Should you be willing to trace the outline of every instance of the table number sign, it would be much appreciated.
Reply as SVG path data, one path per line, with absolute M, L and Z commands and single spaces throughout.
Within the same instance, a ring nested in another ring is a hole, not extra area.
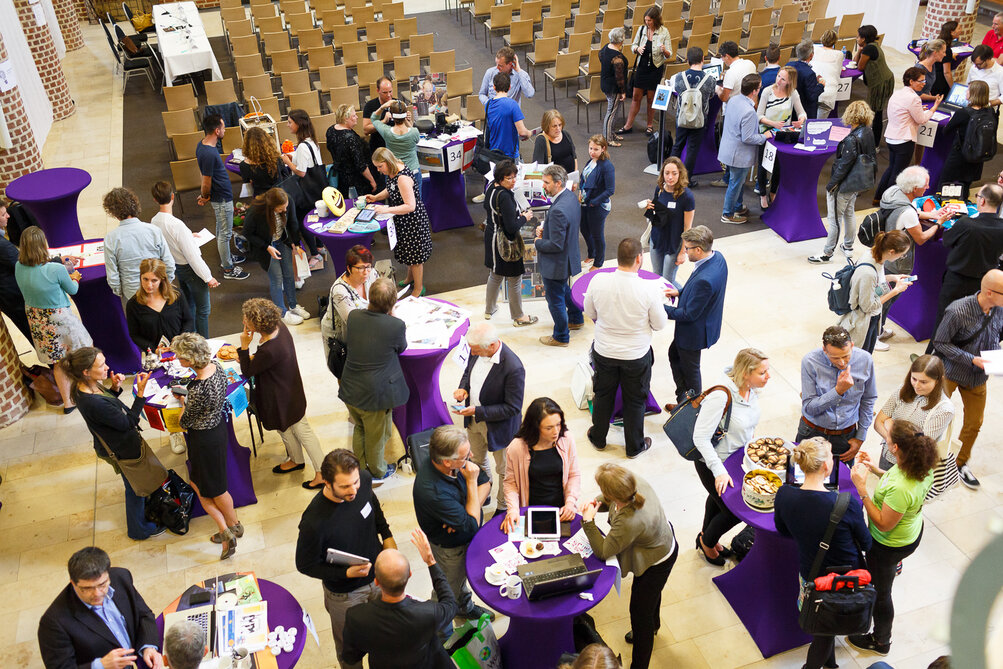
M 931 120 L 918 127 L 918 134 L 917 143 L 922 146 L 927 147 L 932 147 L 935 141 L 939 125 L 936 121 Z
M 853 79 L 848 77 L 842 77 L 838 80 L 835 101 L 850 101 Z
M 764 150 L 762 162 L 762 167 L 766 170 L 772 172 L 776 158 L 777 152 L 776 146 L 769 141 L 764 144 Z

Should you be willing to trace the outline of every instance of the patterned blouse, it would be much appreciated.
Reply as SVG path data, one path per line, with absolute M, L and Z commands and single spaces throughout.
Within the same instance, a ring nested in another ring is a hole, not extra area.
M 931 409 L 927 409 L 927 397 L 918 395 L 910 402 L 902 401 L 897 392 L 886 401 L 881 410 L 884 415 L 896 420 L 904 420 L 936 441 L 940 441 L 953 418 L 955 410 L 952 402 L 946 393 L 942 393 L 940 402 Z M 882 456 L 890 462 L 897 463 L 897 457 L 890 452 L 886 443 L 882 443 Z
M 214 361 L 215 371 L 212 375 L 205 379 L 194 379 L 188 385 L 188 394 L 184 410 L 180 419 L 180 424 L 183 429 L 208 430 L 218 426 L 223 417 L 227 402 L 226 398 L 228 385 L 225 373 L 218 363 Z

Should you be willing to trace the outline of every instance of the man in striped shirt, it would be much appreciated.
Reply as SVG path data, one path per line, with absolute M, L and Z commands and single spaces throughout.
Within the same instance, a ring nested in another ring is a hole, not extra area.
M 960 392 L 964 409 L 963 423 L 960 435 L 962 446 L 957 456 L 957 464 L 962 482 L 971 489 L 981 485 L 967 464 L 973 445 L 982 425 L 987 397 L 987 375 L 985 371 L 985 358 L 981 357 L 981 351 L 999 350 L 1003 331 L 1003 271 L 994 268 L 984 275 L 979 293 L 953 301 L 948 307 L 934 337 L 934 345 L 938 354 L 943 358 L 946 372 L 945 388 L 950 396 L 957 388 Z

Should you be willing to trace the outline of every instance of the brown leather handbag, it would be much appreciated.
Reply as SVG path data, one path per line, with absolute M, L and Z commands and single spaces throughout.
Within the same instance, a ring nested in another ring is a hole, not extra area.
M 142 497 L 147 497 L 163 485 L 168 477 L 167 471 L 151 448 L 145 439 L 141 439 L 141 450 L 139 458 L 123 460 L 118 458 L 99 434 L 93 432 L 101 444 L 110 460 L 116 464 L 129 483 L 136 495 Z

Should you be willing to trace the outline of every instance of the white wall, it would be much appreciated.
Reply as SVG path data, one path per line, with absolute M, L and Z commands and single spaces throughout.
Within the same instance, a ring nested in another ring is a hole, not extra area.
M 875 26 L 879 34 L 884 33 L 883 49 L 891 48 L 906 53 L 906 48 L 914 33 L 914 28 L 918 13 L 919 0 L 830 0 L 827 10 L 827 16 L 835 16 L 838 24 L 843 14 L 864 13 L 862 25 L 870 24 Z

